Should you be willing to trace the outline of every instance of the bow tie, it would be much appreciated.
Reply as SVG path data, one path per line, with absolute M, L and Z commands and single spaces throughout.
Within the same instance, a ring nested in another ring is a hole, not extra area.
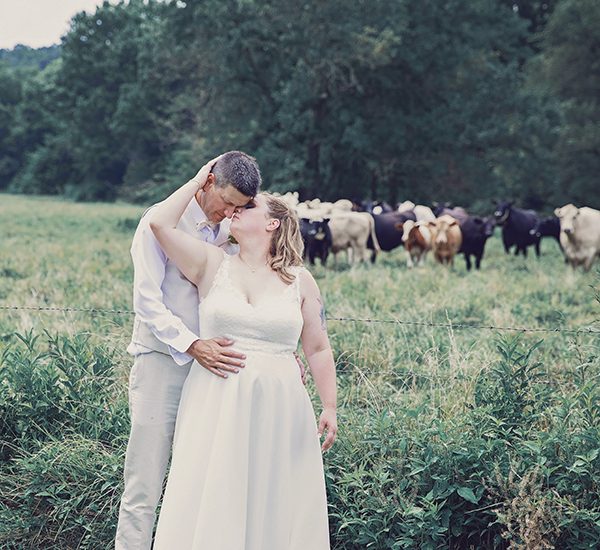
M 209 228 L 214 232 L 218 224 L 211 223 L 208 219 L 203 221 L 199 222 L 196 223 L 196 229 L 199 231 L 203 229 L 208 227 Z

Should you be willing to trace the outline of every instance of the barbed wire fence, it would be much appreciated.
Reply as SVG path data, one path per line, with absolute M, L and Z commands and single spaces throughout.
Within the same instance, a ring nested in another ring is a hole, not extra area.
M 405 320 L 397 318 L 383 319 L 364 317 L 352 317 L 326 316 L 327 321 L 362 323 L 376 323 L 454 329 L 491 330 L 502 332 L 541 333 L 586 334 L 600 335 L 600 328 L 581 327 L 577 328 L 549 327 L 499 326 L 490 324 L 459 322 L 440 322 Z M 74 307 L 42 306 L 0 305 L 0 311 L 23 311 L 57 313 L 83 313 L 107 315 L 132 315 L 136 313 L 130 310 Z M 591 324 L 600 322 L 598 320 L 593 320 Z
M 600 328 L 582 327 L 577 328 L 555 327 L 536 327 L 512 326 L 462 322 L 454 322 L 450 320 L 443 322 L 408 320 L 397 318 L 384 319 L 365 317 L 327 316 L 327 322 L 397 325 L 412 327 L 445 329 L 451 331 L 456 329 L 465 330 L 477 330 L 519 333 L 536 333 L 578 335 L 600 335 Z M 63 313 L 79 313 L 91 315 L 120 316 L 133 316 L 136 312 L 126 309 L 115 309 L 87 307 L 31 306 L 15 305 L 0 305 L 0 312 L 21 312 L 58 314 Z M 449 371 L 433 373 L 407 368 L 395 374 L 398 381 L 399 387 L 409 388 L 424 381 L 429 384 L 437 385 L 441 384 L 445 385 L 454 381 L 463 381 L 465 377 L 464 373 Z M 374 388 L 370 370 L 351 362 L 353 372 L 361 379 L 361 383 L 368 387 L 374 405 L 381 396 Z M 64 413 L 74 417 L 78 415 L 73 411 L 63 409 Z M 99 410 L 104 410 L 104 406 L 93 406 Z M 600 320 L 593 320 L 590 324 L 600 323 Z M 81 402 L 84 407 L 90 404 Z

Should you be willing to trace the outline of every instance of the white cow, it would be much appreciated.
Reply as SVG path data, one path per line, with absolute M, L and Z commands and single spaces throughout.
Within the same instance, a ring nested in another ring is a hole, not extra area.
M 348 254 L 348 262 L 352 264 L 363 261 L 367 262 L 370 256 L 370 251 L 367 247 L 368 237 L 372 238 L 376 252 L 381 251 L 376 237 L 373 217 L 369 213 L 359 212 L 335 212 L 330 219 L 329 225 L 332 237 L 332 251 L 336 260 L 337 253 L 345 249 Z
M 436 218 L 433 212 L 429 207 L 422 205 L 416 205 L 414 209 L 415 217 L 416 215 L 417 222 L 426 222 L 435 220 Z
M 352 211 L 353 207 L 353 202 L 348 199 L 340 199 L 333 203 L 333 210 L 336 211 L 343 211 L 347 212 Z
M 299 199 L 299 193 L 296 191 L 292 192 L 287 192 L 283 195 L 276 192 L 272 194 L 277 196 L 283 200 L 290 208 L 294 209 L 298 205 Z
M 304 201 L 304 203 L 308 208 L 313 209 L 319 209 L 322 205 L 323 204 L 319 198 L 318 198 L 313 199 Z
M 411 210 L 412 210 L 416 207 L 415 203 L 409 200 L 407 200 L 398 205 L 397 210 L 399 212 L 405 212 Z
M 417 205 L 411 201 L 405 201 L 399 205 L 397 209 L 398 212 L 406 212 L 412 210 L 414 212 L 417 222 L 424 221 L 432 221 L 436 219 L 436 218 L 433 212 L 429 207 L 422 205 Z
M 299 218 L 303 218 L 308 219 L 312 221 L 321 221 L 331 216 L 331 208 L 312 208 L 308 207 L 306 203 L 301 203 L 296 206 L 295 210 Z
M 320 199 L 314 199 L 312 200 L 303 202 L 298 204 L 295 209 L 297 214 L 301 218 L 309 219 L 313 221 L 320 221 L 333 215 L 340 212 L 348 212 L 352 210 L 352 202 L 346 199 L 341 199 L 333 203 L 320 201 Z
M 589 271 L 596 257 L 600 255 L 600 211 L 589 207 L 578 208 L 572 204 L 568 204 L 560 208 L 555 209 L 555 215 L 560 219 L 560 242 L 568 262 L 573 268 L 583 264 L 584 271 Z

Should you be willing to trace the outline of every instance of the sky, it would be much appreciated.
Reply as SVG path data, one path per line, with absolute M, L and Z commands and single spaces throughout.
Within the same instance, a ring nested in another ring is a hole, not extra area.
M 82 10 L 93 14 L 97 5 L 102 5 L 102 0 L 0 0 L 0 49 L 11 49 L 18 44 L 22 44 L 36 48 L 60 43 L 60 37 L 68 31 L 70 18 Z

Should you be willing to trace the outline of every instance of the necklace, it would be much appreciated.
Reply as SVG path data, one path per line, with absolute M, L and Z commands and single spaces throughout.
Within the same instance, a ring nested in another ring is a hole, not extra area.
M 258 267 L 256 268 L 254 268 L 244 260 L 240 253 L 238 253 L 238 258 L 249 268 L 252 273 L 254 273 L 257 271 Z M 267 262 L 264 262 L 265 263 L 261 265 L 267 266 Z M 263 266 L 258 266 L 261 267 Z

